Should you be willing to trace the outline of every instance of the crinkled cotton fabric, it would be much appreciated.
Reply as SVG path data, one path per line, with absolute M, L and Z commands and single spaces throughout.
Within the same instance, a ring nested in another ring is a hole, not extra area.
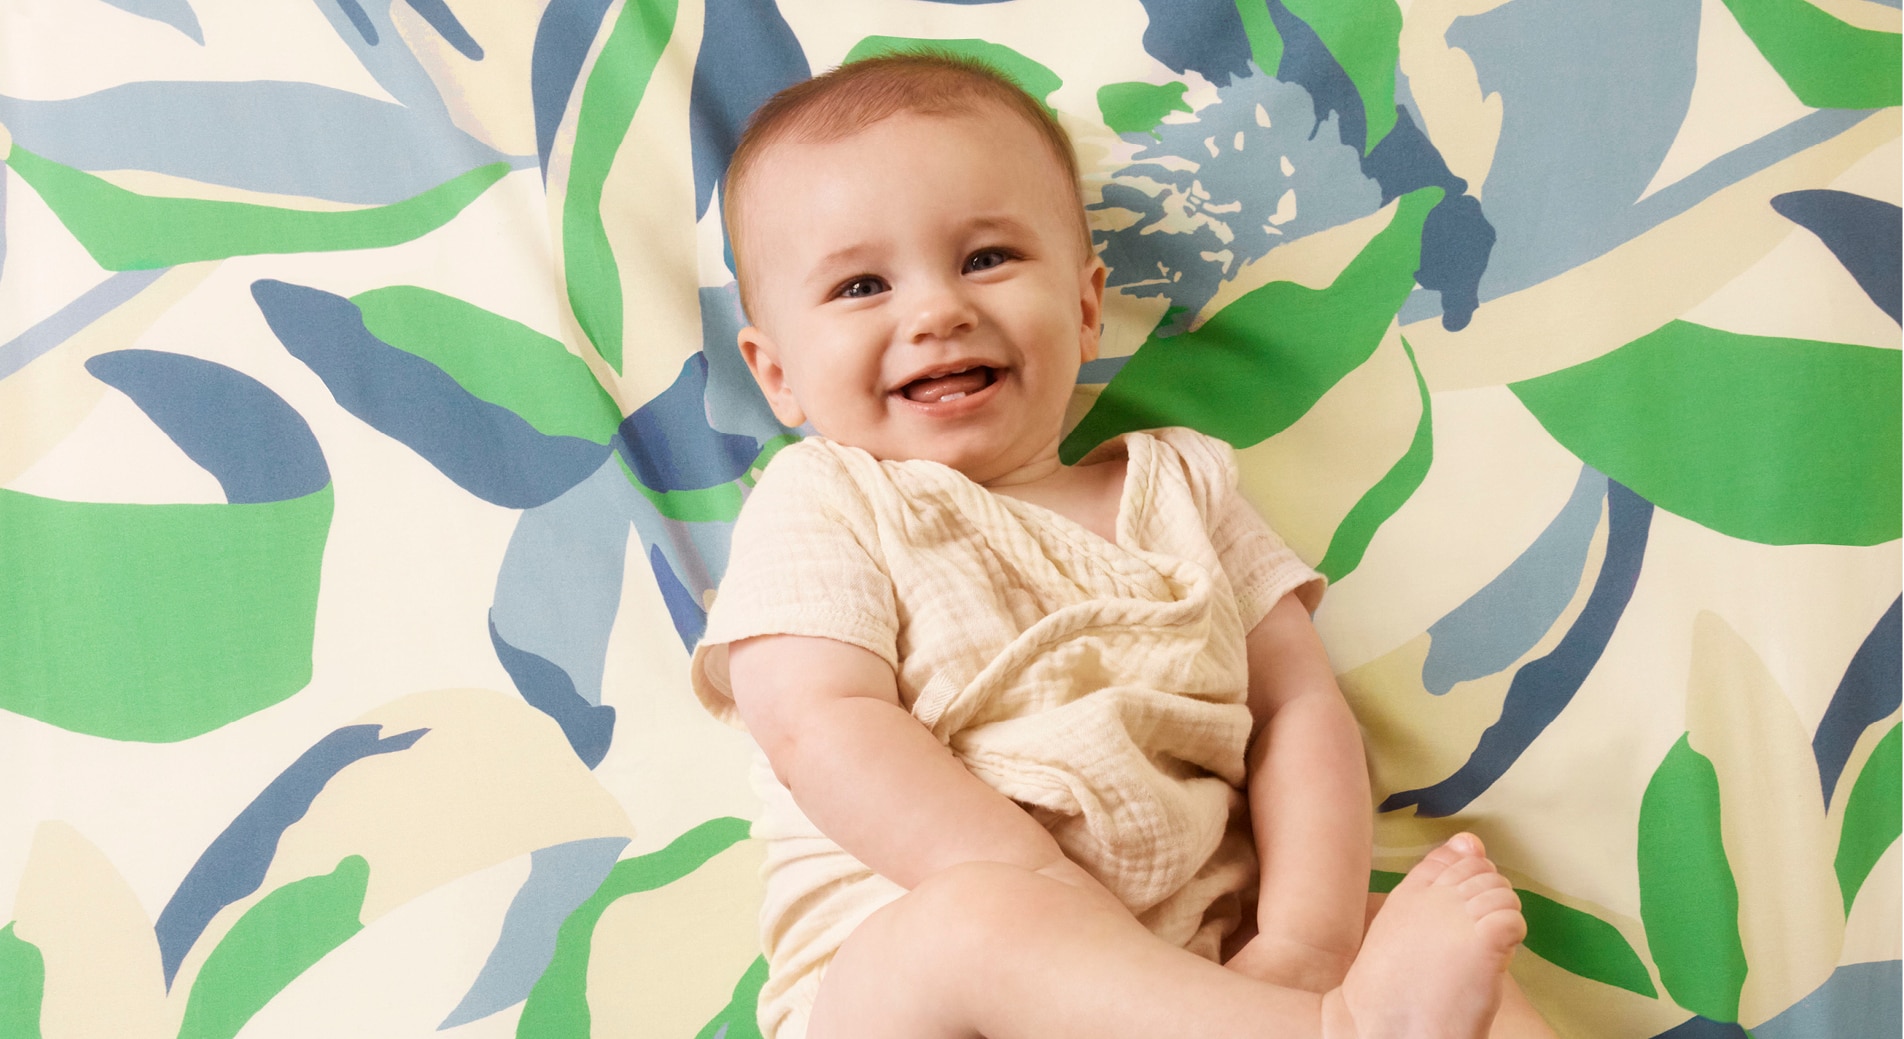
M 1059 844 L 1161 938 L 1211 958 L 1237 922 L 1256 872 L 1243 795 L 1248 735 L 1246 634 L 1283 595 L 1293 592 L 1313 609 L 1323 583 L 1238 496 L 1230 447 L 1186 428 L 1128 434 L 1097 449 L 1084 463 L 1127 457 L 1114 543 L 1041 506 L 993 493 L 935 461 L 880 461 L 861 450 L 813 437 L 782 451 L 767 468 L 737 521 L 729 565 L 692 664 L 693 688 L 715 715 L 737 723 L 726 675 L 726 644 L 756 635 L 783 634 L 831 638 L 872 651 L 894 667 L 901 703 L 977 776 L 1023 806 L 1052 832 Z M 860 921 L 905 893 L 818 832 L 760 758 L 752 776 L 763 805 L 753 833 L 767 842 L 762 934 L 771 973 L 759 999 L 762 1030 L 771 1039 L 798 1039 L 826 964 Z

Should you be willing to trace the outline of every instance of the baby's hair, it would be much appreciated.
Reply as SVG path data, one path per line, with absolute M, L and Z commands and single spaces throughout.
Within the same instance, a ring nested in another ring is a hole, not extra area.
M 1077 161 L 1068 135 L 1049 110 L 999 70 L 979 60 L 949 52 L 928 50 L 884 55 L 847 64 L 782 90 L 752 114 L 730 160 L 722 190 L 722 214 L 733 248 L 736 266 L 742 268 L 739 211 L 749 181 L 762 157 L 781 141 L 825 142 L 842 139 L 896 114 L 957 115 L 973 113 L 992 106 L 1020 119 L 1037 131 L 1063 172 L 1073 198 L 1085 256 L 1094 252 L 1084 217 Z M 744 308 L 748 279 L 744 271 L 738 271 Z

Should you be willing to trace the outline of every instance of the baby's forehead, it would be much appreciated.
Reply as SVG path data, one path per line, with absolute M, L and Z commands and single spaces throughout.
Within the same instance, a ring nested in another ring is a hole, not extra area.
M 817 132 L 791 128 L 765 143 L 757 156 L 746 186 L 783 179 L 789 171 L 803 170 L 813 151 L 846 144 L 886 128 L 896 121 L 909 120 L 918 123 L 922 136 L 904 135 L 888 143 L 887 148 L 902 151 L 924 148 L 937 123 L 949 128 L 954 122 L 973 122 L 1001 131 L 1008 127 L 1018 127 L 1023 133 L 1000 132 L 991 141 L 987 156 L 1015 154 L 1035 155 L 1037 161 L 1068 179 L 1071 171 L 1041 136 L 1040 129 L 1022 114 L 990 99 L 978 99 L 956 107 L 930 108 L 903 108 L 848 127 L 828 127 Z

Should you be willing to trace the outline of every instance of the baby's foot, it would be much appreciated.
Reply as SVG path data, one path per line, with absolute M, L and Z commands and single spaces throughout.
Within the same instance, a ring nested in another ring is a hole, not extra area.
M 1512 952 L 1526 933 L 1513 887 L 1486 858 L 1479 840 L 1465 833 L 1450 840 L 1412 869 L 1375 916 L 1360 953 L 1340 988 L 1325 997 L 1325 1034 L 1331 1037 L 1434 1039 L 1476 1039 L 1486 1034 L 1499 1005 L 1501 978 Z

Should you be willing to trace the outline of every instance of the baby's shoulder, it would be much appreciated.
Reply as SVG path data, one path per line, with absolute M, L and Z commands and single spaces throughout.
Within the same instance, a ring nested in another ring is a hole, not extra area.
M 736 524 L 735 537 L 764 528 L 832 522 L 856 528 L 868 525 L 872 517 L 867 482 L 878 477 L 876 465 L 870 474 L 852 451 L 815 435 L 783 447 L 770 458 L 748 492 Z

